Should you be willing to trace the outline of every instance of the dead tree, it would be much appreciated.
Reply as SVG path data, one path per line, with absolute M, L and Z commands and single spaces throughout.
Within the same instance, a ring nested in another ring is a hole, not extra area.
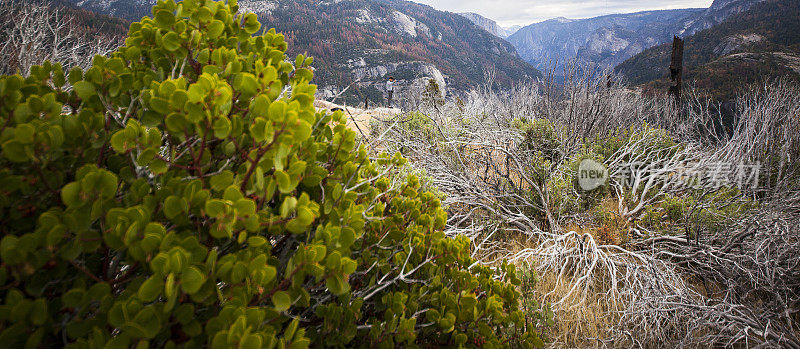
M 680 100 L 681 95 L 682 83 L 683 63 L 684 41 L 678 37 L 674 35 L 672 50 L 672 54 L 670 68 L 670 78 L 676 85 L 669 87 L 669 93 L 676 101 Z
M 1 1 L 0 6 L 0 38 L 4 39 L 0 44 L 0 74 L 11 74 L 18 73 L 27 76 L 31 67 L 47 61 L 60 64 L 67 70 L 75 67 L 88 68 L 94 55 L 106 55 L 122 43 L 121 39 L 109 36 L 91 36 L 80 33 L 75 18 L 60 7 L 56 6 L 18 1 Z

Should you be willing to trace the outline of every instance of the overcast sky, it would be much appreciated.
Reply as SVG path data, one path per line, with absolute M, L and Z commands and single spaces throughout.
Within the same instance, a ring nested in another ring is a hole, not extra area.
M 474 12 L 498 22 L 501 26 L 526 25 L 556 17 L 579 18 L 587 18 L 616 13 L 628 13 L 648 10 L 690 8 L 695 7 L 709 7 L 713 0 L 588 0 L 584 1 L 580 0 L 411 0 L 416 2 L 430 5 L 437 9 L 454 12 Z

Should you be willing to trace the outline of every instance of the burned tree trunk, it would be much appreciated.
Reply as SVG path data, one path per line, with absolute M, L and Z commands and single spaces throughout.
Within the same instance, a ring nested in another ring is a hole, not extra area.
M 684 41 L 678 37 L 674 35 L 672 50 L 672 54 L 670 68 L 670 78 L 676 85 L 669 87 L 669 94 L 677 101 L 679 101 L 681 96 L 682 83 L 683 61 Z

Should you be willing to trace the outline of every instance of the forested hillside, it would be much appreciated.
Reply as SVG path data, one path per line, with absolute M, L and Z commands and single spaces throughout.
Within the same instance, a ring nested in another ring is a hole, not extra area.
M 303 0 L 281 1 L 266 1 L 245 0 L 237 2 L 243 10 L 255 12 L 266 28 L 276 28 L 285 35 L 291 54 L 307 53 L 315 57 L 317 81 L 321 88 L 332 95 L 358 81 L 346 94 L 353 101 L 369 98 L 374 101 L 382 99 L 383 82 L 390 74 L 398 79 L 401 87 L 425 83 L 432 77 L 442 86 L 461 91 L 484 84 L 485 73 L 492 72 L 498 87 L 508 87 L 516 82 L 541 76 L 538 71 L 518 57 L 512 45 L 486 32 L 460 15 L 436 10 L 431 7 L 405 1 L 371 0 L 321 1 Z M 134 20 L 149 13 L 150 1 L 108 1 L 90 0 L 79 2 L 81 7 Z
M 784 76 L 800 81 L 800 0 L 771 0 L 756 5 L 746 12 L 734 16 L 718 25 L 685 38 L 684 58 L 685 74 L 685 81 L 694 82 L 697 86 L 711 90 L 717 99 L 730 99 L 741 86 L 772 77 Z M 616 67 L 615 71 L 623 75 L 631 83 L 635 85 L 645 84 L 650 88 L 666 90 L 671 49 L 671 44 L 663 44 L 644 51 Z

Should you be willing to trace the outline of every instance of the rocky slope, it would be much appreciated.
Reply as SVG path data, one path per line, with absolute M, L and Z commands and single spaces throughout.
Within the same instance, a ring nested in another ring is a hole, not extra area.
M 331 97 L 345 91 L 343 97 L 352 102 L 366 100 L 378 101 L 383 99 L 383 84 L 390 75 L 395 77 L 400 88 L 433 80 L 450 91 L 466 90 L 481 85 L 484 80 L 484 71 L 493 68 L 496 72 L 496 81 L 499 86 L 509 86 L 517 81 L 541 76 L 539 72 L 519 57 L 512 45 L 487 32 L 460 15 L 436 10 L 428 6 L 400 0 L 239 0 L 241 10 L 257 13 L 265 28 L 274 27 L 285 35 L 292 54 L 307 53 L 315 58 L 316 80 L 323 97 Z M 153 0 L 69 0 L 84 8 L 133 20 L 149 13 Z

